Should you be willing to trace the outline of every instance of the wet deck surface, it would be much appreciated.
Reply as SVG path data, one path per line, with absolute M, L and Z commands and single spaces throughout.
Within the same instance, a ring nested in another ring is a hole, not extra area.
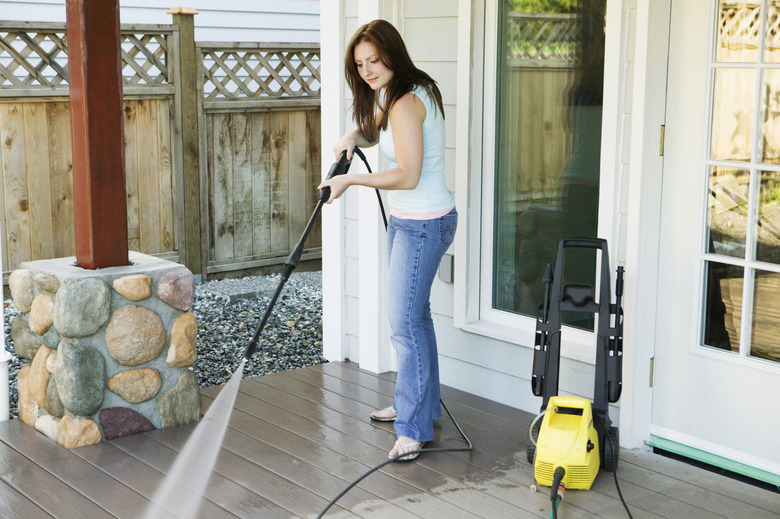
M 353 480 L 385 459 L 394 439 L 392 424 L 370 423 L 370 410 L 392 404 L 394 374 L 376 375 L 359 369 L 355 363 L 331 363 L 242 381 L 223 442 L 212 447 L 220 451 L 197 516 L 262 518 L 314 517 Z M 369 476 L 337 502 L 324 517 L 406 518 L 550 518 L 549 490 L 535 494 L 528 490 L 533 481 L 532 467 L 526 460 L 526 440 L 532 415 L 454 389 L 443 388 L 443 399 L 475 446 L 471 453 L 425 453 L 413 463 L 391 464 Z M 170 428 L 67 451 L 16 420 L 0 424 L 0 517 L 32 519 L 37 517 L 88 518 L 112 517 L 127 518 L 140 517 L 196 426 Z M 620 487 L 634 518 L 780 518 L 780 495 L 647 452 L 621 450 L 618 472 Z M 610 472 L 600 471 L 591 491 L 568 491 L 558 513 L 559 518 L 627 518 Z M 429 447 L 464 445 L 454 426 L 445 416 L 436 427 L 436 439 Z M 217 387 L 203 389 L 204 413 L 222 389 Z

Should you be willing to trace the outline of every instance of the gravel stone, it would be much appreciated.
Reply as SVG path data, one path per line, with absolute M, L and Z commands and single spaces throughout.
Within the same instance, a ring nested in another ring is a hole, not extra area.
M 237 368 L 280 282 L 280 274 L 272 275 L 210 281 L 196 285 L 194 304 L 191 311 L 198 319 L 197 360 L 191 368 L 197 375 L 200 388 L 226 383 Z M 257 351 L 244 368 L 244 379 L 328 362 L 322 357 L 322 308 L 321 271 L 293 273 L 288 280 L 259 339 Z M 18 418 L 17 374 L 28 360 L 15 355 L 10 330 L 12 319 L 20 313 L 10 299 L 4 302 L 4 319 L 6 348 L 11 354 L 9 365 L 10 393 L 10 412 L 12 420 Z

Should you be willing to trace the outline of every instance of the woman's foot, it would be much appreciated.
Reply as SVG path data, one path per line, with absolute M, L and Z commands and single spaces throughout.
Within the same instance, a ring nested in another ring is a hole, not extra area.
M 420 455 L 420 451 L 426 442 L 420 442 L 408 437 L 400 436 L 396 441 L 393 447 L 388 454 L 388 458 L 391 459 L 401 456 L 394 461 L 411 461 L 415 459 Z
M 391 422 L 395 421 L 397 417 L 397 413 L 393 406 L 390 406 L 383 409 L 373 411 L 370 416 L 370 419 L 374 421 L 385 422 Z

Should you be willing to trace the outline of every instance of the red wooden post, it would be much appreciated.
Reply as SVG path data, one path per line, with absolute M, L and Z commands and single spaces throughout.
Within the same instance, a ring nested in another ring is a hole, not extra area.
M 119 14 L 118 0 L 67 0 L 68 66 L 72 125 L 75 223 L 77 265 L 82 268 L 91 269 L 128 265 L 128 243 L 124 152 L 123 111 Z

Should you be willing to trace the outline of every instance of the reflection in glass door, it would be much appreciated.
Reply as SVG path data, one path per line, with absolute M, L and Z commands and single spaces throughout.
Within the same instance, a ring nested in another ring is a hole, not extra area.
M 500 3 L 497 70 L 496 127 L 493 250 L 492 308 L 521 315 L 536 316 L 544 295 L 543 275 L 546 265 L 555 263 L 560 237 L 596 237 L 600 178 L 600 162 L 604 69 L 606 0 L 509 0 Z M 567 252 L 566 282 L 593 285 L 595 278 L 595 251 L 583 249 Z M 564 316 L 564 323 L 586 329 L 592 328 L 592 318 L 573 313 Z
M 740 2 L 719 0 L 716 45 L 712 63 L 711 131 L 707 160 L 706 240 L 703 253 L 704 277 L 702 340 L 704 346 L 730 352 L 734 355 L 780 363 L 780 212 L 780 8 L 775 0 Z

